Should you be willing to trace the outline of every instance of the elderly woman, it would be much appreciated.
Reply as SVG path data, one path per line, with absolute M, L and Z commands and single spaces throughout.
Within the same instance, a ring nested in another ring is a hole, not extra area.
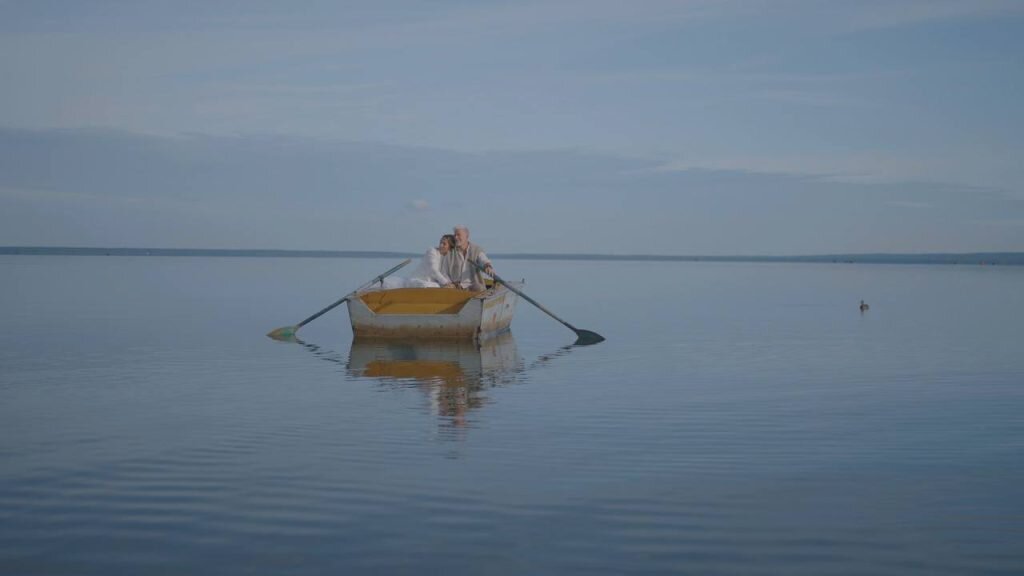
M 452 282 L 445 271 L 447 264 L 442 261 L 455 248 L 456 242 L 454 235 L 448 234 L 441 237 L 437 247 L 431 247 L 426 253 L 410 276 L 406 278 L 394 277 L 386 278 L 383 283 L 383 289 L 390 289 L 407 287 L 412 288 L 433 288 L 450 286 Z
M 449 234 L 441 236 L 437 247 L 428 250 L 417 268 L 407 282 L 407 287 L 443 287 L 451 284 L 451 280 L 443 270 L 442 260 L 455 246 L 455 239 L 453 235 Z

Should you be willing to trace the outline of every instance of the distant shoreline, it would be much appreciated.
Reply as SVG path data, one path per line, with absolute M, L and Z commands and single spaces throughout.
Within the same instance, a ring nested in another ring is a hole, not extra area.
M 864 254 L 839 254 L 776 256 L 753 256 L 735 255 L 725 256 L 657 255 L 636 254 L 630 255 L 565 253 L 559 254 L 511 253 L 507 254 L 494 253 L 489 254 L 496 259 L 515 260 L 608 261 L 693 262 L 853 263 L 891 264 L 996 265 L 1024 266 L 1024 252 L 993 252 L 987 253 Z M 384 251 L 294 250 L 264 249 L 202 249 L 146 248 L 60 247 L 23 246 L 0 246 L 0 255 L 59 256 L 146 256 L 169 257 L 238 257 L 271 258 L 394 258 L 418 257 L 420 253 Z

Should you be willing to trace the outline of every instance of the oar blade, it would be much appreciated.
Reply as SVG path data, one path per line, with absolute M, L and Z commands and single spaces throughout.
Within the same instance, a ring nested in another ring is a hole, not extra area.
M 577 335 L 577 341 L 573 344 L 576 346 L 585 346 L 599 343 L 605 340 L 605 338 L 595 332 L 580 329 L 576 329 L 575 332 Z
M 290 342 L 296 341 L 295 336 L 298 326 L 292 325 L 294 326 L 287 326 L 278 328 L 268 333 L 267 336 L 272 339 L 279 341 Z
M 358 293 L 360 289 L 357 289 L 306 319 L 296 325 L 281 327 L 270 332 L 266 335 L 275 340 L 289 342 L 302 342 L 295 337 L 296 332 L 303 326 L 321 316 L 352 297 Z M 364 287 L 381 280 L 410 263 L 411 259 L 406 260 L 373 279 L 370 283 L 364 285 Z

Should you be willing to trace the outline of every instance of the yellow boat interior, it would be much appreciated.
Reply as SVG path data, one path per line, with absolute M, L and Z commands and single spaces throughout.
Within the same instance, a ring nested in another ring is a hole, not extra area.
M 358 296 L 374 314 L 392 315 L 417 315 L 458 314 L 465 304 L 480 293 L 462 290 L 438 288 L 400 288 L 389 290 L 368 292 Z

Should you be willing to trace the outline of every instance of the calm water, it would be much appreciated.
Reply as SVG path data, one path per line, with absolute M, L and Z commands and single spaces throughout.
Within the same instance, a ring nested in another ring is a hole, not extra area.
M 395 263 L 389 260 L 260 259 L 6 256 L 0 267 L 0 574 L 333 574 L 355 573 L 620 574 L 624 573 L 861 574 L 1020 574 L 1024 564 L 1024 268 L 805 264 L 508 262 L 498 268 L 507 279 L 526 278 L 527 292 L 577 326 L 601 332 L 609 341 L 589 348 L 565 348 L 575 337 L 559 324 L 522 302 L 510 337 L 484 348 L 353 345 L 344 306 L 301 330 L 305 345 L 273 342 L 263 335 L 272 328 L 297 322 Z M 856 306 L 863 297 L 872 307 L 862 316 Z

